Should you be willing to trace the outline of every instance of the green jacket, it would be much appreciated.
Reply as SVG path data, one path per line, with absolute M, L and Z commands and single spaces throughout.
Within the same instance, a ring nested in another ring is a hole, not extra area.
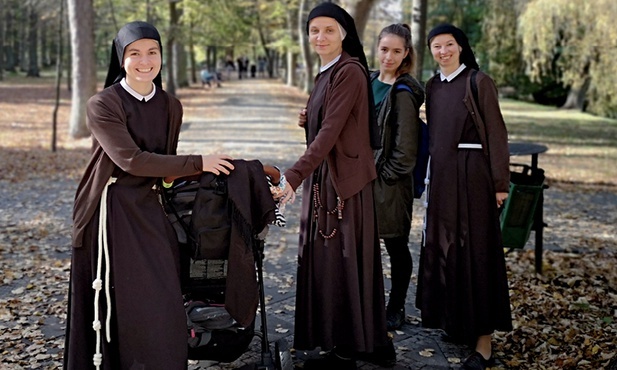
M 413 196 L 413 177 L 412 172 L 415 166 L 418 148 L 419 122 L 419 114 L 420 108 L 424 101 L 424 90 L 420 83 L 407 73 L 398 77 L 382 103 L 377 117 L 382 139 L 382 148 L 374 151 L 374 155 L 378 177 L 374 185 L 375 201 L 380 238 L 388 238 L 408 235 L 411 227 Z M 413 93 L 395 87 L 403 83 L 410 87 Z M 378 77 L 379 72 L 374 72 L 371 77 L 371 81 Z

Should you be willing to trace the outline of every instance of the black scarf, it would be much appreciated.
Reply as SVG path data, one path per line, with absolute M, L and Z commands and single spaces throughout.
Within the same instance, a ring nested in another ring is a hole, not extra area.
M 157 41 L 161 47 L 161 39 L 158 31 L 155 27 L 148 23 L 140 21 L 135 21 L 127 24 L 121 28 L 112 43 L 111 50 L 111 57 L 108 71 L 104 86 L 105 88 L 121 81 L 126 76 L 126 72 L 122 66 L 125 48 L 130 44 L 141 39 L 152 39 Z M 162 79 L 160 71 L 153 81 L 158 88 L 162 89 Z M 161 48 L 161 59 L 162 57 L 162 46 Z

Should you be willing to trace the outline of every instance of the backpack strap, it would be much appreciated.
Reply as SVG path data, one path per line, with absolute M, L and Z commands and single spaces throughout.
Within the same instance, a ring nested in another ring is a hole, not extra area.
M 407 85 L 403 83 L 400 83 L 395 86 L 396 87 L 396 91 L 408 91 L 411 95 L 412 100 L 414 103 L 414 105 L 417 105 L 417 101 L 412 89 Z M 419 105 L 416 109 L 420 109 Z
M 473 69 L 471 73 L 470 79 L 470 83 L 473 96 L 475 103 L 479 110 L 478 86 L 477 88 L 477 76 L 478 70 Z
M 401 91 L 404 90 L 409 92 L 413 94 L 413 92 L 411 88 L 407 85 L 403 83 L 400 83 L 396 85 L 396 89 L 397 91 Z
M 322 114 L 329 100 L 328 94 L 331 89 L 335 75 L 344 66 L 350 64 L 355 64 L 359 66 L 367 80 L 368 84 L 367 85 L 369 101 L 370 102 L 368 115 L 369 119 L 369 138 L 371 149 L 377 149 L 381 148 L 381 138 L 379 128 L 377 125 L 377 120 L 375 108 L 373 104 L 373 93 L 370 85 L 371 77 L 369 73 L 361 62 L 356 57 L 352 57 L 342 61 L 337 62 L 333 67 L 332 73 L 330 74 L 328 86 L 324 95 L 323 105 L 322 106 L 319 113 L 319 129 L 321 128 Z M 307 138 L 309 134 L 306 132 Z
M 470 72 L 469 82 L 473 97 L 476 107 L 476 114 L 479 115 L 480 120 L 484 127 L 485 140 L 487 148 L 486 149 L 487 157 L 491 178 L 493 178 L 492 170 L 492 166 L 490 158 L 490 149 L 488 128 L 487 127 L 486 122 L 480 111 L 479 97 L 478 94 L 477 78 L 478 70 L 474 69 Z

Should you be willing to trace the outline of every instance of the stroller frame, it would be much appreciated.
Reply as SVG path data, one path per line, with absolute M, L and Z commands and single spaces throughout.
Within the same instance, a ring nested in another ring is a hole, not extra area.
M 245 369 L 252 368 L 256 370 L 293 370 L 293 365 L 290 352 L 287 343 L 283 337 L 275 342 L 275 349 L 274 358 L 270 348 L 270 342 L 268 338 L 264 280 L 263 275 L 263 264 L 265 245 L 265 239 L 257 238 L 253 250 L 257 272 L 259 291 L 260 321 L 261 328 L 256 334 L 261 340 L 261 358 L 260 362 L 244 367 Z
M 293 364 L 291 355 L 288 344 L 285 338 L 281 338 L 274 343 L 274 352 L 272 352 L 268 332 L 265 295 L 265 288 L 263 270 L 263 265 L 265 245 L 265 237 L 268 231 L 268 225 L 264 230 L 253 237 L 252 249 L 254 258 L 257 277 L 257 283 L 259 291 L 260 325 L 259 330 L 254 330 L 254 335 L 260 338 L 261 345 L 260 361 L 242 366 L 241 369 L 250 370 L 293 370 Z M 184 237 L 179 240 L 181 247 L 187 247 L 190 238 L 189 227 L 185 219 L 192 217 L 192 211 L 186 210 L 179 212 L 176 208 L 171 200 L 174 194 L 164 193 L 163 196 L 164 204 L 171 211 L 170 218 L 173 223 L 177 223 L 181 229 L 181 231 L 174 225 L 177 232 L 184 232 Z M 196 192 L 199 186 L 190 189 Z M 194 185 L 194 182 L 189 182 L 188 187 Z M 178 188 L 174 186 L 172 192 Z

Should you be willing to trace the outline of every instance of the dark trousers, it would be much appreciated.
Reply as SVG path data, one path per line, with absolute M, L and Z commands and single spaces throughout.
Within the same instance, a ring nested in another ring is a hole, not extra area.
M 402 237 L 384 238 L 385 246 L 390 258 L 391 266 L 391 289 L 387 309 L 388 312 L 394 312 L 404 308 L 407 292 L 409 286 L 412 273 L 413 263 L 410 251 L 408 245 L 408 236 Z

